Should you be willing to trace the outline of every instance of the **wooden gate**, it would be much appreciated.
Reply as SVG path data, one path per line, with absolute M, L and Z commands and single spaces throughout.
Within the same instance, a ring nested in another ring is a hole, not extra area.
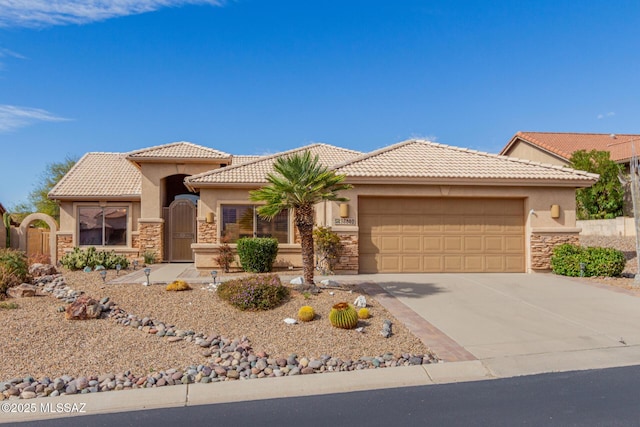
M 193 253 L 190 244 L 195 243 L 196 235 L 196 206 L 190 200 L 184 199 L 180 199 L 172 202 L 168 208 L 164 208 L 165 232 L 165 248 L 166 260 L 170 262 L 193 262 Z
M 37 228 L 33 228 L 29 227 L 27 230 L 27 255 L 29 256 L 39 254 L 46 254 L 48 257 L 50 253 L 50 231 L 45 229 Z

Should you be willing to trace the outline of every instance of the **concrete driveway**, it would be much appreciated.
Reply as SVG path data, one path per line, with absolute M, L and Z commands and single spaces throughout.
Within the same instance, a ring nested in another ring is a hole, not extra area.
M 401 275 L 359 275 L 357 281 L 376 283 L 425 320 L 477 358 L 495 375 L 500 377 L 526 374 L 640 364 L 640 298 L 583 283 L 578 280 L 547 274 L 405 274 Z

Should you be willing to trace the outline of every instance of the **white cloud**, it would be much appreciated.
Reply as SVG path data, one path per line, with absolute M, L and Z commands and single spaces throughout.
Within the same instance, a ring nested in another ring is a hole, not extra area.
M 166 7 L 176 7 L 188 4 L 200 4 L 221 5 L 224 0 L 0 0 L 0 27 L 43 27 L 57 25 L 80 24 L 104 20 L 115 17 L 131 15 L 154 11 Z
M 42 109 L 4 105 L 0 105 L 0 132 L 9 132 L 24 127 L 28 126 L 33 123 L 40 121 L 53 122 L 68 121 L 69 119 L 57 116 L 47 111 Z
M 602 119 L 610 117 L 615 116 L 615 112 L 607 112 L 609 113 L 602 114 L 598 114 L 597 119 Z

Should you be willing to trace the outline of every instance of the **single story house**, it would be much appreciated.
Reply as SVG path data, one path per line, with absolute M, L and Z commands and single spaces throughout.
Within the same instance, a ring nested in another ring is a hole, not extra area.
M 597 175 L 560 166 L 522 160 L 421 140 L 408 140 L 368 153 L 318 143 L 268 156 L 237 156 L 187 142 L 178 142 L 126 153 L 87 153 L 48 194 L 61 205 L 60 229 L 57 234 L 58 257 L 76 246 L 95 245 L 137 258 L 147 251 L 153 251 L 160 262 L 194 262 L 199 269 L 216 268 L 215 259 L 222 235 L 233 241 L 245 236 L 274 236 L 280 243 L 276 267 L 301 267 L 300 245 L 290 212 L 284 212 L 272 221 L 266 221 L 257 216 L 254 203 L 249 200 L 248 191 L 263 186 L 276 158 L 307 150 L 319 157 L 321 163 L 345 176 L 353 188 L 342 194 L 350 199 L 347 203 L 323 202 L 316 206 L 316 224 L 331 227 L 341 238 L 344 248 L 337 267 L 337 273 L 451 272 L 530 272 L 548 269 L 551 250 L 557 244 L 578 241 L 579 230 L 575 225 L 575 189 L 592 185 L 599 179 Z

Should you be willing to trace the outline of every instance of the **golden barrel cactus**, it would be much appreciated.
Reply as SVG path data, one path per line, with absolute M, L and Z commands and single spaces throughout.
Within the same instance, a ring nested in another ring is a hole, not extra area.
M 358 321 L 358 316 L 357 312 L 354 307 L 346 302 L 341 302 L 335 305 L 334 305 L 330 312 L 329 317 L 331 324 L 335 327 L 345 329 L 352 329 L 356 328 Z
M 313 320 L 315 316 L 315 312 L 313 308 L 312 307 L 307 305 L 300 308 L 298 314 L 298 318 L 299 320 L 304 322 L 308 322 Z
M 360 308 L 357 313 L 358 313 L 358 318 L 361 319 L 367 319 L 370 317 L 370 313 L 368 308 L 364 307 L 362 308 Z

